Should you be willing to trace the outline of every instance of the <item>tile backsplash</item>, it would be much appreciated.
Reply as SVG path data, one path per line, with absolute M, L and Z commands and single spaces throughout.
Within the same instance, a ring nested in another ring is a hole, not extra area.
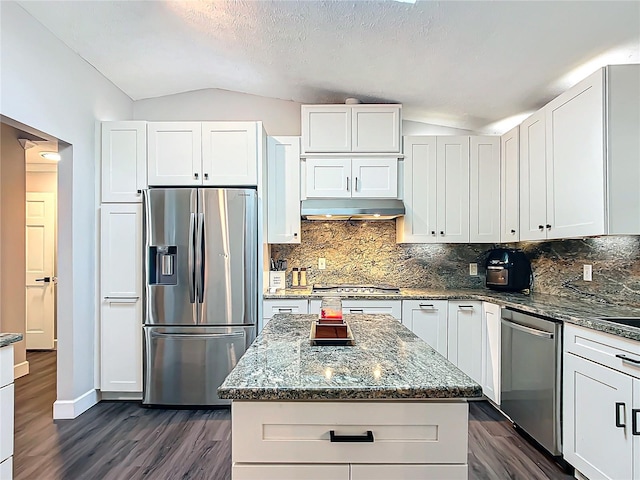
M 292 267 L 307 267 L 308 283 L 383 283 L 396 286 L 435 289 L 484 288 L 484 257 L 494 245 L 484 244 L 396 244 L 395 221 L 301 221 L 301 245 L 271 245 L 273 259 L 288 259 L 289 272 Z M 524 250 L 532 263 L 535 292 L 593 300 L 600 302 L 640 306 L 640 236 L 621 236 L 536 242 L 523 242 L 510 245 Z M 587 282 L 582 280 L 583 263 L 593 265 L 593 282 Z M 469 276 L 469 263 L 478 263 L 479 276 Z M 326 270 L 318 270 L 318 258 L 326 258 Z M 291 275 L 287 273 L 287 284 L 291 286 Z

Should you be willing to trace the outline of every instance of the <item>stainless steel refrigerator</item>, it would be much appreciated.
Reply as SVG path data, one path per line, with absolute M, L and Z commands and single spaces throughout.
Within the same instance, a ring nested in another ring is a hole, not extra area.
M 216 390 L 256 336 L 257 310 L 257 196 L 255 190 L 238 188 L 153 188 L 144 191 L 145 282 L 144 323 L 144 378 L 143 405 L 204 406 L 227 404 L 227 400 L 219 399 Z

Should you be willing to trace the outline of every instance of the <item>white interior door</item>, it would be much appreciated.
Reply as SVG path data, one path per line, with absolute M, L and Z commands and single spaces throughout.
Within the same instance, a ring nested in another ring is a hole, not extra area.
M 54 193 L 26 193 L 26 234 L 25 238 L 26 266 L 26 349 L 54 349 L 54 274 L 54 242 L 55 238 L 54 225 Z

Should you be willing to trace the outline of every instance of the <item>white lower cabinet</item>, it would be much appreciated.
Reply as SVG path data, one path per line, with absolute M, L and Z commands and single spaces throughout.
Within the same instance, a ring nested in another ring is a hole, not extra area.
M 14 359 L 13 346 L 9 345 L 4 347 L 0 348 L 0 463 L 0 480 L 11 480 L 13 477 L 13 469 L 12 458 L 14 450 L 14 378 L 13 371 Z
M 263 320 L 262 329 L 271 319 L 276 314 L 308 314 L 308 299 L 265 299 L 263 303 Z
M 640 480 L 640 343 L 588 329 L 567 325 L 565 329 L 563 379 L 563 452 L 565 460 L 575 467 L 578 472 L 591 480 L 600 479 L 619 479 Z
M 402 310 L 402 323 L 414 333 L 442 355 L 447 357 L 447 316 L 448 300 L 404 300 Z
M 438 478 L 467 479 L 468 415 L 468 405 L 465 401 L 457 402 L 269 402 L 233 401 L 232 406 L 232 455 L 234 480 L 284 478 L 308 479 L 329 478 L 358 480 L 384 478 L 413 479 Z
M 13 457 L 10 457 L 0 463 L 0 479 L 5 480 L 11 480 L 13 477 Z
M 500 401 L 501 355 L 501 306 L 486 302 L 483 302 L 482 307 L 482 384 L 483 394 L 497 405 L 500 406 Z
M 398 320 L 402 320 L 402 300 L 361 300 L 343 299 L 342 304 L 343 314 L 389 314 Z M 320 314 L 321 300 L 310 300 L 309 313 L 316 314 Z
M 482 384 L 482 306 L 480 301 L 467 301 L 451 300 L 448 306 L 448 359 L 461 370 L 479 384 Z

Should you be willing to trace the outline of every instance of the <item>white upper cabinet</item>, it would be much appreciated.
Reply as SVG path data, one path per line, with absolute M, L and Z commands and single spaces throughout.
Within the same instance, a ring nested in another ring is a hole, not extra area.
M 401 105 L 303 105 L 301 109 L 302 125 L 302 147 L 303 153 L 343 153 L 347 152 L 362 153 L 400 153 L 401 119 Z
M 546 203 L 547 199 L 546 190 L 546 155 L 545 112 L 541 110 L 523 121 L 520 126 L 520 240 L 537 240 L 546 238 L 546 216 L 547 208 Z
M 202 184 L 201 122 L 149 122 L 148 127 L 148 181 L 150 186 L 189 186 Z
M 352 120 L 352 151 L 369 153 L 380 152 L 389 153 L 400 152 L 400 107 L 396 105 L 377 106 L 371 105 L 369 106 L 354 106 L 351 114 Z
M 267 215 L 268 219 L 267 236 L 267 243 L 300 243 L 300 137 L 294 136 L 280 136 L 278 137 L 268 137 L 267 166 L 268 184 Z
M 148 183 L 152 186 L 251 186 L 257 184 L 257 154 L 260 129 L 260 122 L 148 122 Z
M 500 241 L 504 243 L 515 242 L 520 241 L 519 208 L 519 127 L 516 126 L 501 137 L 501 165 L 500 170 L 501 176 L 500 199 L 501 228 L 500 235 Z
M 141 190 L 147 188 L 147 174 L 146 167 L 147 155 L 146 122 L 140 121 L 119 121 L 117 122 L 102 122 L 101 129 L 101 195 L 102 202 L 112 202 L 135 203 L 141 202 Z
M 436 193 L 437 181 L 436 172 L 437 164 L 435 136 L 405 136 L 404 141 L 404 166 L 402 179 L 404 190 L 405 215 L 396 220 L 397 243 L 436 243 L 437 215 L 437 202 Z
M 470 211 L 469 234 L 471 243 L 500 243 L 500 137 L 494 136 L 471 136 L 470 141 L 470 200 L 469 205 Z
M 348 198 L 352 197 L 369 198 L 397 198 L 397 158 L 343 158 L 334 157 L 330 158 L 306 158 L 306 198 Z
M 520 240 L 554 239 L 607 234 L 640 234 L 640 110 L 640 65 L 618 65 L 600 69 L 555 99 L 520 125 Z
M 470 158 L 469 136 L 437 137 L 437 234 L 438 242 L 447 243 L 469 243 L 469 174 Z
M 248 186 L 257 185 L 257 152 L 258 130 L 256 122 L 203 122 L 202 127 L 202 184 L 208 186 Z

